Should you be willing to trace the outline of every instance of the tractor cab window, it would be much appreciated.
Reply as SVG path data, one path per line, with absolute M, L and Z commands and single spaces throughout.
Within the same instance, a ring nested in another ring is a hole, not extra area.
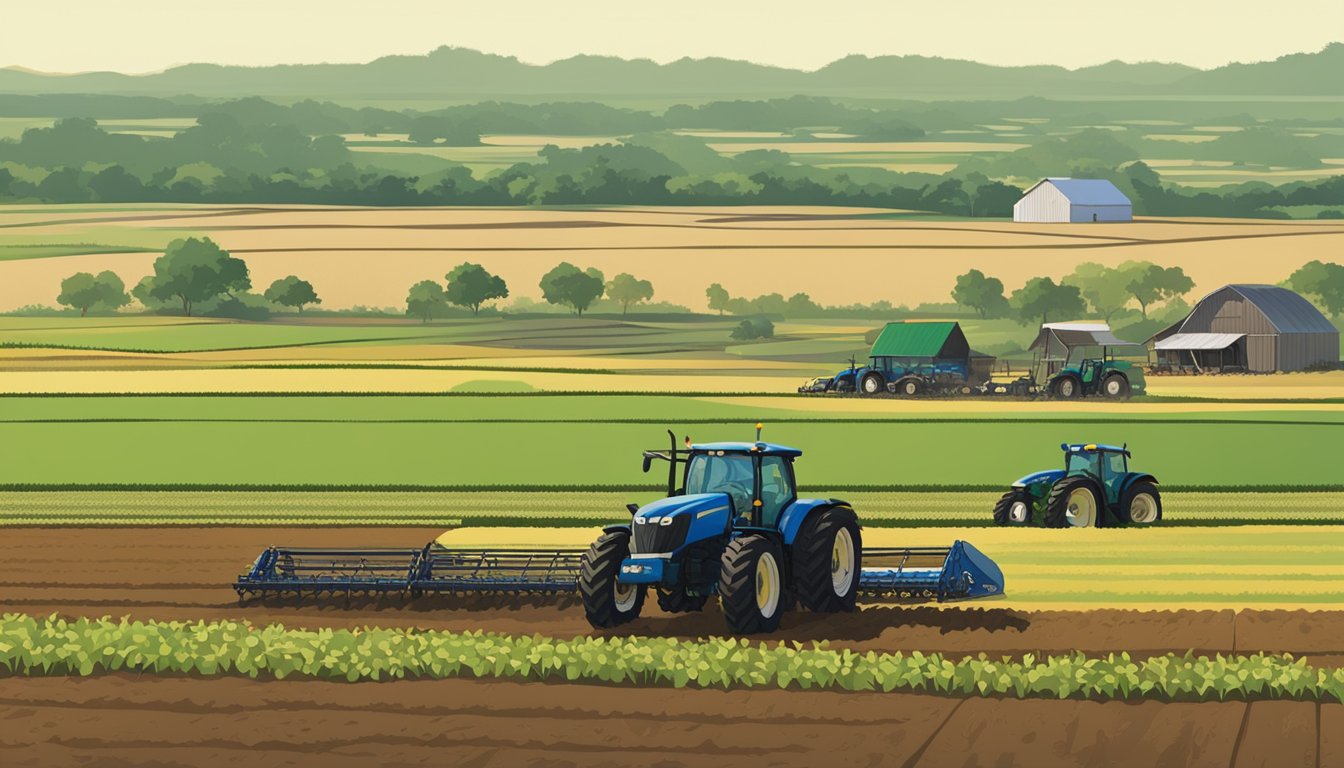
M 1108 453 L 1104 455 L 1105 467 L 1105 474 L 1103 480 L 1109 499 L 1118 499 L 1120 487 L 1127 470 L 1125 456 L 1120 453 Z
M 731 497 L 734 515 L 744 515 L 750 510 L 754 485 L 754 460 L 750 455 L 728 453 L 721 455 L 712 455 L 701 453 L 693 456 L 688 464 L 685 489 L 685 494 L 726 493 Z
M 780 515 L 786 506 L 793 501 L 795 494 L 791 474 L 785 458 L 777 456 L 766 456 L 761 459 L 761 525 L 774 527 Z
M 1094 477 L 1100 477 L 1100 454 L 1095 452 L 1069 452 L 1066 469 L 1069 475 L 1089 474 Z

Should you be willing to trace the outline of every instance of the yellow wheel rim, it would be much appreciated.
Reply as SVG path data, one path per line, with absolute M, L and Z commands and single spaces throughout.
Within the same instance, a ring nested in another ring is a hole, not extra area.
M 777 562 L 771 553 L 767 552 L 761 555 L 757 563 L 756 574 L 756 602 L 761 615 L 765 618 L 769 618 L 774 615 L 778 607 L 781 587 Z
M 1071 491 L 1067 501 L 1066 517 L 1070 525 L 1074 527 L 1093 527 L 1096 523 L 1096 498 L 1090 489 L 1082 487 Z

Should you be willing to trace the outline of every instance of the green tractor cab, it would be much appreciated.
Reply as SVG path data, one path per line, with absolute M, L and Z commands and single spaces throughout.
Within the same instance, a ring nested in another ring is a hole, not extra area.
M 1065 399 L 1093 396 L 1122 400 L 1146 393 L 1146 380 L 1141 366 L 1120 357 L 1147 357 L 1146 347 L 1116 338 L 1105 323 L 1077 323 L 1044 323 L 1030 348 L 1036 355 L 1033 378 L 1043 391 L 1054 398 Z
M 1018 479 L 996 504 L 993 513 L 995 524 L 1002 526 L 1042 525 L 1055 528 L 1074 527 L 1106 527 L 1124 525 L 1151 525 L 1162 520 L 1162 504 L 1156 478 L 1150 474 L 1130 471 L 1128 464 L 1131 454 L 1126 446 L 1090 444 L 1061 444 L 1065 459 L 1065 469 L 1037 472 Z

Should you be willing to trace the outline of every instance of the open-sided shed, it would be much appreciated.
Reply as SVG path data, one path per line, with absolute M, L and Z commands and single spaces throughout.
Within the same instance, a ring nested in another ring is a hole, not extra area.
M 1160 364 L 1218 370 L 1243 370 L 1253 372 L 1296 371 L 1321 363 L 1339 363 L 1340 338 L 1338 329 L 1306 299 L 1291 290 L 1269 285 L 1232 284 L 1222 287 L 1200 300 L 1186 318 L 1148 339 Z

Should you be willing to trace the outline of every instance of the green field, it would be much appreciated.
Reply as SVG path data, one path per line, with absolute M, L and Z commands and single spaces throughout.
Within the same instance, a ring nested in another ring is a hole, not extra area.
M 386 397 L 8 397 L 0 399 L 0 484 L 193 484 L 591 487 L 649 484 L 638 468 L 638 450 L 666 444 L 665 428 L 701 441 L 750 438 L 756 420 L 769 421 L 767 438 L 806 450 L 798 468 L 802 484 L 811 488 L 921 486 L 996 488 L 1032 470 L 1058 466 L 1060 442 L 1128 443 L 1137 455 L 1134 464 L 1173 486 L 1331 486 L 1341 484 L 1337 449 L 1344 432 L 1338 413 L 1185 412 L 1179 417 L 1073 414 L 1070 418 L 922 413 L 915 418 L 861 414 L 846 418 L 823 412 L 771 412 L 769 408 L 673 397 L 458 396 L 432 398 Z
M 622 520 L 627 502 L 646 503 L 660 497 L 662 492 L 643 489 L 615 491 L 338 491 L 322 490 L 224 491 L 214 490 L 9 492 L 0 496 L 0 525 L 322 525 L 516 527 L 594 527 Z M 1237 525 L 1344 524 L 1344 492 L 1300 492 L 1282 493 L 1177 491 L 1164 494 L 1165 516 L 1163 527 Z M 997 491 L 816 491 L 817 495 L 841 496 L 858 510 L 866 527 L 987 527 L 992 525 L 989 512 L 999 495 Z

